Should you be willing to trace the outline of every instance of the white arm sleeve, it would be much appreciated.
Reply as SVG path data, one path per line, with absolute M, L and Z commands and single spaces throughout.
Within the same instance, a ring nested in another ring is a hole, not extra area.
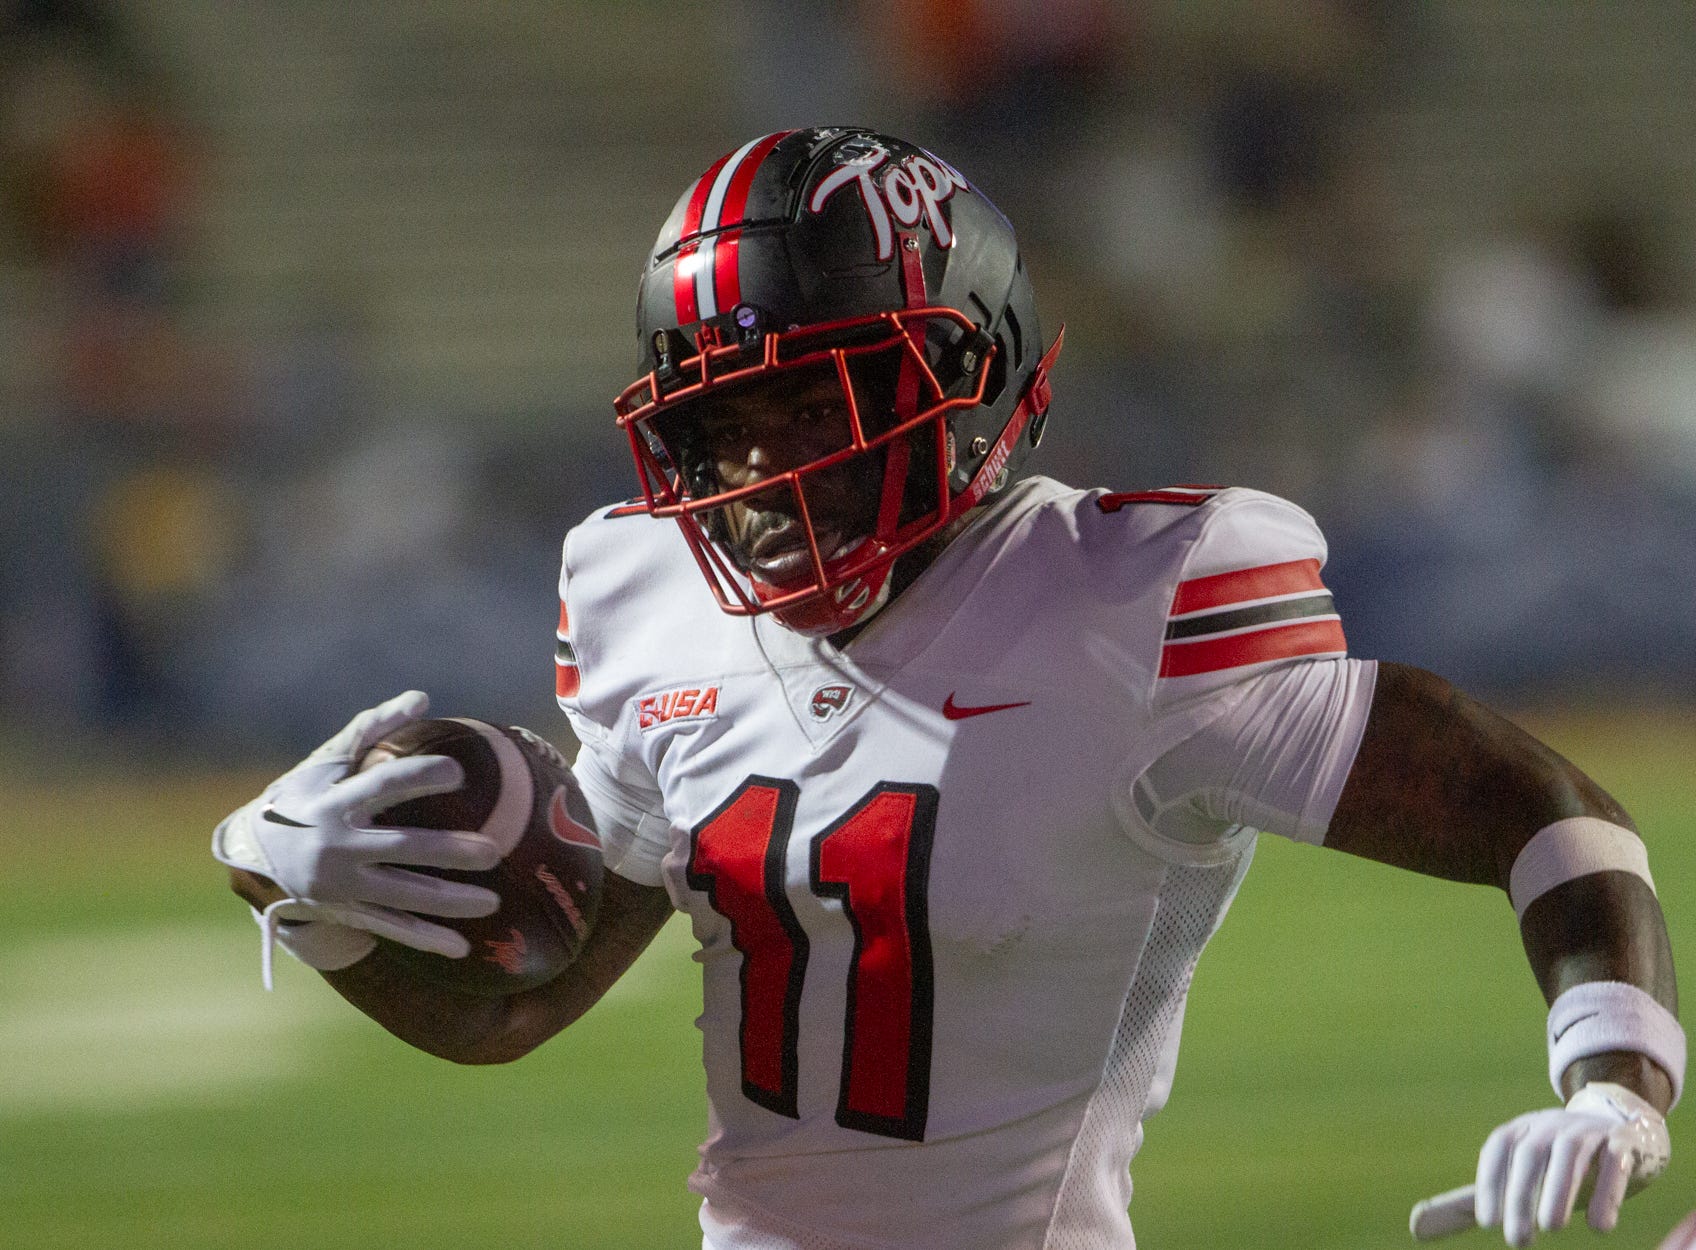
M 1131 798 L 1141 842 L 1152 837 L 1157 854 L 1182 862 L 1210 862 L 1241 828 L 1263 831 L 1314 844 L 1321 844 L 1364 733 L 1376 675 L 1376 662 L 1336 658 L 1295 664 L 1255 673 L 1215 696 L 1222 702 L 1221 712 L 1154 762 L 1132 783 Z
M 661 886 L 660 863 L 669 848 L 669 823 L 663 814 L 663 800 L 650 779 L 625 766 L 621 755 L 584 731 L 579 733 L 581 747 L 572 769 L 594 816 L 603 847 L 605 867 L 638 885 Z M 579 718 L 572 715 L 574 726 Z

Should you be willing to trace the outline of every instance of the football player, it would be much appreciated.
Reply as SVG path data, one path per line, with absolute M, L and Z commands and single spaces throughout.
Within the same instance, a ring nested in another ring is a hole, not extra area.
M 574 771 L 593 808 L 610 871 L 597 929 L 581 959 L 546 987 L 490 1001 L 421 986 L 371 935 L 457 955 L 466 943 L 443 919 L 491 910 L 489 892 L 408 871 L 406 865 L 487 867 L 474 834 L 364 830 L 373 806 L 456 784 L 456 766 L 424 756 L 347 776 L 366 745 L 425 710 L 415 692 L 362 715 L 317 755 L 219 827 L 219 857 L 277 883 L 237 877 L 245 897 L 289 922 L 280 939 L 357 1006 L 413 1045 L 463 1063 L 501 1062 L 525 1054 L 580 1016 L 634 960 L 674 908 L 688 913 L 700 948 L 709 1132 L 694 1179 L 706 1248 L 1131 1247 L 1129 1162 L 1170 1089 L 1189 978 L 1266 832 L 1458 881 L 1497 884 L 1514 905 L 1532 971 L 1549 1003 L 1547 1067 L 1559 1104 L 1508 1119 L 1484 1143 L 1473 1184 L 1415 1212 L 1422 1237 L 1477 1222 L 1518 1245 L 1568 1222 L 1582 1187 L 1593 1227 L 1612 1228 L 1625 1193 L 1662 1170 L 1685 1061 L 1668 940 L 1640 839 L 1620 806 L 1571 763 L 1429 672 L 1352 657 L 1324 581 L 1325 539 L 1300 507 L 1258 491 L 1193 485 L 1107 494 L 1019 473 L 1043 432 L 1060 335 L 1045 341 L 1012 229 L 983 194 L 938 156 L 893 137 L 849 127 L 766 134 L 718 160 L 684 191 L 648 259 L 637 308 L 640 375 L 615 404 L 640 474 L 640 499 L 599 510 L 565 539 L 556 692 L 581 746 Z

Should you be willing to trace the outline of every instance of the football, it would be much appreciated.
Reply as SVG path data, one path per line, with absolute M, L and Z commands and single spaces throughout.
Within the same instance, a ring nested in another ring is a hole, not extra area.
M 601 891 L 603 860 L 590 813 L 565 760 L 551 744 L 521 727 L 504 728 L 469 718 L 438 718 L 410 723 L 376 743 L 359 762 L 361 770 L 385 759 L 414 755 L 446 755 L 461 763 L 465 780 L 457 790 L 398 803 L 376 815 L 374 824 L 477 831 L 491 836 L 504 853 L 499 865 L 482 873 L 412 866 L 409 870 L 485 886 L 499 893 L 502 905 L 491 915 L 472 919 L 427 918 L 461 932 L 471 942 L 470 954 L 456 960 L 379 938 L 379 942 L 423 979 L 445 988 L 489 996 L 503 996 L 535 987 L 553 979 L 576 958 L 595 920 Z

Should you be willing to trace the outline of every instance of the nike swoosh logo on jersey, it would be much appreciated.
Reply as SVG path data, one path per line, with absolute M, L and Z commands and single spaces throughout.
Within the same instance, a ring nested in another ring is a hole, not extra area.
M 311 827 L 305 823 L 286 817 L 268 804 L 261 812 L 261 818 L 266 821 L 291 827 L 302 828 Z
M 959 720 L 990 713 L 1029 705 L 1030 701 L 978 706 L 960 706 L 955 703 L 952 692 L 946 699 L 942 710 L 945 717 L 950 720 Z

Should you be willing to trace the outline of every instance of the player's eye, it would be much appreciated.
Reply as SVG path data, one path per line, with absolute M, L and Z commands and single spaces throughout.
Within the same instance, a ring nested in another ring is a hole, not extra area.
M 844 420 L 846 410 L 839 401 L 821 401 L 807 406 L 797 412 L 794 423 L 819 428 L 825 428 Z
M 745 440 L 747 433 L 747 426 L 745 422 L 736 418 L 719 417 L 710 419 L 705 423 L 705 432 L 708 438 L 715 446 L 722 447 L 738 444 Z

